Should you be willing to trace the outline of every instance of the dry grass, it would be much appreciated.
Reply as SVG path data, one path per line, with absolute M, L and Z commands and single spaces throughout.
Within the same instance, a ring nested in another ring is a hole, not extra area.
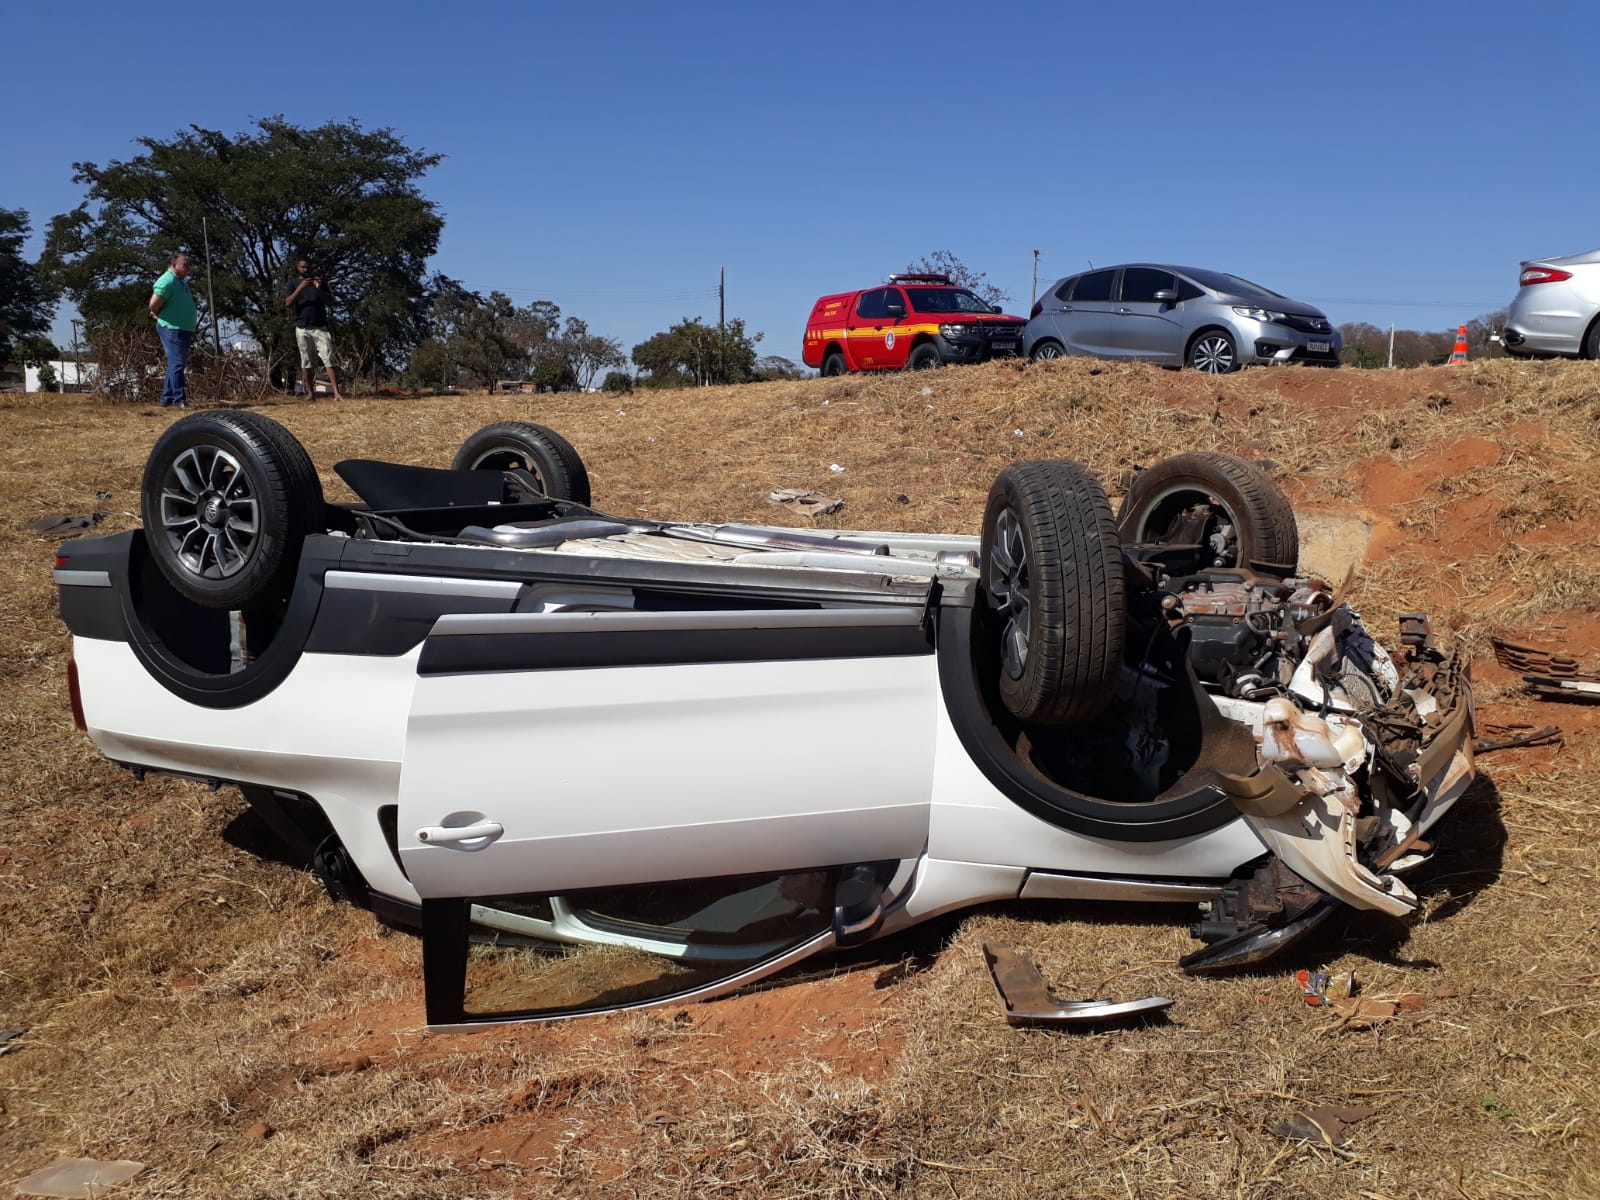
M 0 1181 L 14 1180 L 61 1154 L 137 1158 L 150 1165 L 126 1196 L 663 1196 L 1584 1197 L 1600 1194 L 1595 1111 L 1600 1102 L 1600 826 L 1595 713 L 1528 705 L 1509 676 L 1482 669 L 1491 719 L 1557 720 L 1570 728 L 1565 748 L 1500 754 L 1447 830 L 1416 922 L 1350 919 L 1288 962 L 1250 977 L 1197 982 L 1171 966 L 1188 945 L 1183 909 L 1011 908 L 968 916 L 900 946 L 751 995 L 685 1010 L 459 1036 L 422 1037 L 418 944 L 326 899 L 305 875 L 280 863 L 236 796 L 169 779 L 137 785 L 70 728 L 63 685 L 68 643 L 54 611 L 49 542 L 17 527 L 41 513 L 109 510 L 106 529 L 131 526 L 144 453 L 169 418 L 157 411 L 51 396 L 0 406 L 0 772 L 0 1027 L 31 1027 L 24 1049 L 0 1058 Z M 1426 606 L 1473 643 L 1499 628 L 1599 651 L 1600 547 L 1595 532 L 1600 373 L 1592 364 L 1484 363 L 1450 372 L 1253 372 L 1224 380 L 1070 361 L 628 397 L 473 397 L 272 408 L 325 467 L 345 455 L 444 463 L 468 431 L 495 418 L 534 418 L 565 432 L 590 462 L 597 505 L 656 516 L 784 521 L 762 498 L 774 486 L 812 487 L 848 501 L 839 526 L 975 531 L 988 483 L 1001 464 L 1022 457 L 1078 457 L 1105 478 L 1177 450 L 1212 447 L 1274 461 L 1299 504 L 1367 513 L 1381 536 L 1355 597 L 1380 631 L 1396 613 Z M 1062 994 L 1174 995 L 1169 1024 L 1082 1036 L 1018 1032 L 1000 1024 L 977 946 L 987 936 L 1028 946 Z M 1373 991 L 1419 990 L 1427 1009 L 1369 1031 L 1341 1030 L 1297 1000 L 1293 966 L 1353 967 Z M 1343 1152 L 1293 1145 L 1265 1131 L 1293 1110 L 1327 1103 L 1377 1106 Z

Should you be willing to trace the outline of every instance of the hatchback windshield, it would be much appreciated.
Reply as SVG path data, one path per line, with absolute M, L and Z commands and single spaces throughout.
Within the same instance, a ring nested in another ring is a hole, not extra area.
M 1206 287 L 1226 294 L 1243 297 L 1282 299 L 1281 295 L 1242 278 L 1225 273 L 1184 268 L 1184 274 Z
M 907 291 L 914 311 L 929 313 L 990 313 L 991 307 L 971 292 L 962 289 L 908 287 Z

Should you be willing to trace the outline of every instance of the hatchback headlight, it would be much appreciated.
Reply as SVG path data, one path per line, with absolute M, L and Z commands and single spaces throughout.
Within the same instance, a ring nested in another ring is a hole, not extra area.
M 1233 306 L 1232 311 L 1238 315 L 1259 321 L 1268 323 L 1285 321 L 1287 314 L 1258 307 L 1248 306 Z
M 939 325 L 941 335 L 947 338 L 956 338 L 975 334 L 979 329 L 978 325 L 962 323 L 948 323 Z

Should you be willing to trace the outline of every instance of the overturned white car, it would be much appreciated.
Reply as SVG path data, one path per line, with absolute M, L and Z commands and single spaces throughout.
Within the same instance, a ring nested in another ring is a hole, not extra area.
M 166 430 L 146 465 L 143 530 L 67 543 L 55 562 L 63 616 L 74 636 L 71 684 L 78 719 L 105 754 L 130 767 L 233 784 L 334 891 L 422 929 L 429 1024 L 564 1016 L 716 995 L 828 949 L 881 937 L 951 909 L 1009 898 L 1203 902 L 1189 971 L 1219 971 L 1266 958 L 1343 905 L 1404 915 L 1418 903 L 1400 878 L 1429 854 L 1428 832 L 1471 782 L 1472 702 L 1466 667 L 1433 645 L 1425 617 L 1406 618 L 1391 657 L 1323 581 L 1298 575 L 1295 517 L 1261 469 L 1218 453 L 1179 455 L 1138 474 L 1118 515 L 1088 471 L 1067 460 L 1014 463 L 993 484 L 980 537 L 646 522 L 593 511 L 580 456 L 542 426 L 510 421 L 473 434 L 449 471 L 356 460 L 335 467 L 364 503 L 326 504 L 308 456 L 282 426 L 249 412 L 191 414 Z

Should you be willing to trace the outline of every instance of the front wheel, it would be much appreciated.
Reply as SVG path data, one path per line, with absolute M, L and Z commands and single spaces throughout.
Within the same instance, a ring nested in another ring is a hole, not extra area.
M 926 342 L 913 349 L 907 362 L 907 370 L 920 370 L 936 368 L 943 365 L 943 361 L 936 346 L 931 343 Z
M 1053 339 L 1041 339 L 1033 348 L 1029 356 L 1031 361 L 1038 362 L 1061 358 L 1066 356 L 1065 348 L 1061 343 Z
M 1109 502 L 1098 480 L 1083 465 L 1063 459 L 1014 463 L 999 474 L 989 493 L 979 554 L 984 602 L 999 640 L 998 692 L 1007 709 L 1022 722 L 1065 723 L 1090 719 L 1107 709 L 1120 668 L 1126 628 L 1125 591 L 1120 542 Z
M 1137 474 L 1118 513 L 1118 531 L 1124 543 L 1158 544 L 1195 543 L 1205 547 L 1217 567 L 1246 567 L 1255 562 L 1292 571 L 1298 566 L 1299 540 L 1296 518 L 1288 498 L 1265 470 L 1253 463 L 1220 452 L 1202 451 L 1172 456 Z
M 1236 343 L 1231 335 L 1222 330 L 1208 330 L 1200 335 L 1189 348 L 1188 364 L 1198 371 L 1215 374 L 1233 373 L 1239 366 Z

